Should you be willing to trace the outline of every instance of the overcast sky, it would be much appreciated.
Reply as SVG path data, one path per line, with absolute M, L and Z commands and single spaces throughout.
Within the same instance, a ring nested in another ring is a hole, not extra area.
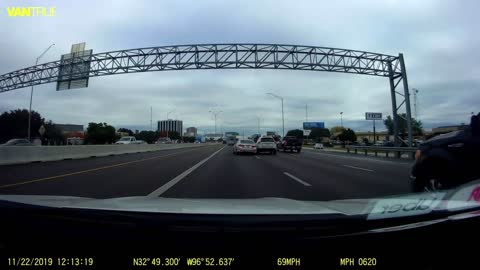
M 58 60 L 61 54 L 69 53 L 71 44 L 85 41 L 95 53 L 117 50 L 167 45 L 211 43 L 272 43 L 309 45 L 363 50 L 393 55 L 404 53 L 410 87 L 419 89 L 417 111 L 419 118 L 427 129 L 442 125 L 468 123 L 471 112 L 478 113 L 480 101 L 480 69 L 478 64 L 480 43 L 480 37 L 478 33 L 480 1 L 431 1 L 427 0 L 339 1 L 179 1 L 103 1 L 99 0 L 39 1 L 8 1 L 0 1 L 0 75 L 33 65 L 37 56 L 52 43 L 57 44 L 42 58 L 41 62 Z M 214 121 L 208 110 L 222 110 L 218 120 L 218 130 L 256 132 L 258 115 L 261 119 L 261 129 L 281 131 L 281 109 L 279 100 L 265 94 L 270 91 L 285 97 L 285 129 L 300 128 L 305 118 L 305 104 L 308 104 L 308 121 L 323 121 L 328 128 L 339 124 L 342 110 L 344 125 L 358 131 L 371 130 L 371 122 L 363 120 L 365 111 L 382 112 L 385 116 L 391 114 L 391 103 L 388 80 L 384 78 L 340 73 L 269 70 L 194 70 L 188 71 L 139 73 L 91 78 L 89 88 L 57 92 L 54 84 L 35 86 L 33 109 L 57 123 L 86 124 L 90 122 L 106 122 L 118 128 L 123 127 L 150 129 L 150 106 L 153 110 L 154 127 L 157 120 L 165 119 L 168 111 L 175 111 L 169 117 L 184 120 L 184 127 L 196 126 L 202 131 L 213 132 Z M 0 112 L 28 107 L 30 87 L 0 94 Z M 8 17 L 6 6 L 56 6 L 56 17 Z

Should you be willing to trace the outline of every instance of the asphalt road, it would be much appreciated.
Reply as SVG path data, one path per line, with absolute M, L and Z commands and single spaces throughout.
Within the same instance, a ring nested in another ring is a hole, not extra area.
M 4 166 L 0 166 L 0 194 L 56 195 L 98 198 L 107 198 L 131 196 L 158 196 L 174 198 L 245 198 L 278 197 L 302 200 L 327 200 L 375 197 L 408 193 L 409 189 L 408 179 L 411 162 L 401 161 L 393 161 L 306 149 L 300 153 L 285 153 L 281 152 L 276 155 L 263 154 L 251 155 L 233 155 L 231 146 L 221 145 L 207 145 L 202 147 L 167 150 L 154 152 L 51 162 Z

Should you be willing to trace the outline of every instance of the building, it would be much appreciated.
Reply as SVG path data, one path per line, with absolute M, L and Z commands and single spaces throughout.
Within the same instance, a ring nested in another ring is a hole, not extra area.
M 367 131 L 369 132 L 357 132 L 355 133 L 357 137 L 357 141 L 362 142 L 365 138 L 368 139 L 368 142 L 373 142 L 374 140 L 374 135 L 372 131 Z M 379 131 L 375 133 L 375 141 L 389 141 L 390 139 L 393 140 L 393 136 L 390 136 L 387 131 Z
M 189 137 L 193 137 L 197 136 L 197 128 L 193 127 L 188 127 L 186 130 L 184 137 L 185 136 Z
M 174 131 L 181 135 L 183 134 L 183 121 L 179 120 L 175 120 L 170 119 L 166 120 L 158 121 L 158 125 L 157 129 L 160 133 L 165 132 L 170 132 Z

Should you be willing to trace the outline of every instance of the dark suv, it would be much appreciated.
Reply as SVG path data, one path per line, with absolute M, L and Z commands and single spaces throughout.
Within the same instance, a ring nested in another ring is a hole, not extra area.
M 479 166 L 480 154 L 480 113 L 471 117 L 471 123 L 463 129 L 434 137 L 420 144 L 419 148 L 416 152 L 415 157 L 416 161 L 411 172 L 412 187 L 413 191 L 431 191 L 451 188 L 464 183 L 480 178 L 480 170 Z
M 295 151 L 299 153 L 301 152 L 302 146 L 303 141 L 300 139 L 296 137 L 292 136 L 285 136 L 281 141 L 277 143 L 277 146 L 278 150 L 282 150 L 285 151 L 289 150 L 291 152 Z

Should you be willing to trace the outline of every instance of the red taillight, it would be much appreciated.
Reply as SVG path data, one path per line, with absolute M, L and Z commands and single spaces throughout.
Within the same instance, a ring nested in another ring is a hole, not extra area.
M 239 147 L 245 147 L 245 145 L 241 145 L 240 143 Z

